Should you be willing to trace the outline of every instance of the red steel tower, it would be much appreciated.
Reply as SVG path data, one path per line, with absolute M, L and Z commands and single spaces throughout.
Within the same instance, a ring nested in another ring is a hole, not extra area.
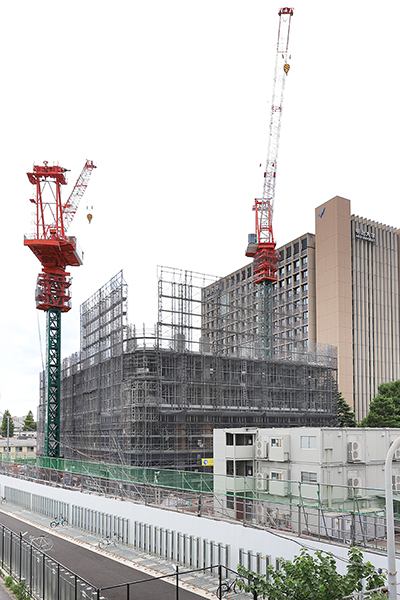
M 51 166 L 45 161 L 43 166 L 33 166 L 33 172 L 27 173 L 29 180 L 35 187 L 35 197 L 30 201 L 36 205 L 35 230 L 33 234 L 24 237 L 24 245 L 29 247 L 42 264 L 42 271 L 38 276 L 35 296 L 37 309 L 47 312 L 47 352 L 46 371 L 47 383 L 45 449 L 46 456 L 60 457 L 60 386 L 61 364 L 61 313 L 71 310 L 70 286 L 71 282 L 70 274 L 66 270 L 67 266 L 82 266 L 83 256 L 75 237 L 67 236 L 66 232 L 78 208 L 79 202 L 85 191 L 92 172 L 95 167 L 92 161 L 87 160 L 68 200 L 63 204 L 61 200 L 61 186 L 67 184 L 66 173 L 67 169 L 57 166 Z

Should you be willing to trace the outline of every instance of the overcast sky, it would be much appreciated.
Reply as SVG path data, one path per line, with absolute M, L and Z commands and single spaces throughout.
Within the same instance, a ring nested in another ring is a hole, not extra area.
M 35 309 L 34 290 L 40 263 L 23 244 L 23 235 L 31 232 L 32 188 L 25 173 L 44 160 L 71 169 L 65 200 L 88 157 L 98 166 L 68 234 L 76 235 L 86 255 L 83 267 L 71 269 L 73 309 L 62 319 L 62 357 L 79 350 L 79 305 L 122 268 L 129 287 L 129 322 L 153 326 L 157 318 L 157 264 L 223 276 L 249 262 L 244 255 L 248 233 L 254 232 L 253 200 L 261 194 L 267 151 L 268 126 L 280 7 L 285 4 L 264 0 L 202 0 L 118 0 L 111 2 L 84 0 L 64 2 L 16 0 L 2 3 L 0 25 L 2 215 L 0 220 L 2 273 L 0 309 L 0 413 L 6 409 L 19 416 L 38 405 L 38 376 L 42 363 L 38 323 L 45 352 L 45 314 Z M 337 194 L 350 199 L 352 213 L 396 227 L 400 224 L 398 177 L 399 102 L 398 51 L 399 2 L 319 1 L 296 1 L 290 37 L 291 68 L 286 83 L 278 166 L 273 233 L 279 246 L 314 228 L 314 208 Z M 86 222 L 86 204 L 94 205 L 92 224 Z

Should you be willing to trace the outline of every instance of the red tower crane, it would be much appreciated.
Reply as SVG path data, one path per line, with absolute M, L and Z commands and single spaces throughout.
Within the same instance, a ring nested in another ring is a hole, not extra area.
M 273 341 L 272 332 L 272 293 L 273 285 L 277 279 L 276 275 L 279 258 L 277 254 L 272 225 L 277 165 L 281 122 L 285 82 L 290 67 L 288 63 L 288 50 L 291 19 L 294 9 L 286 7 L 279 10 L 279 25 L 271 110 L 268 153 L 264 179 L 263 194 L 261 199 L 255 199 L 255 227 L 256 233 L 248 236 L 248 245 L 245 256 L 254 257 L 253 268 L 253 282 L 260 285 L 259 292 L 259 331 L 262 350 L 266 356 L 270 356 L 272 352 Z
M 34 234 L 24 237 L 24 245 L 29 247 L 42 264 L 42 271 L 38 276 L 35 296 L 37 309 L 47 312 L 47 352 L 46 371 L 47 383 L 45 449 L 46 456 L 60 457 L 60 419 L 61 343 L 61 313 L 71 310 L 70 286 L 71 282 L 70 273 L 66 272 L 66 267 L 82 265 L 83 255 L 75 237 L 67 236 L 66 232 L 77 210 L 79 202 L 85 191 L 92 172 L 95 167 L 92 161 L 87 160 L 81 173 L 67 201 L 63 204 L 61 198 L 61 186 L 67 184 L 66 173 L 67 169 L 57 166 L 51 166 L 45 161 L 43 166 L 33 166 L 33 172 L 27 173 L 28 179 L 35 187 L 35 196 L 31 201 L 36 207 Z

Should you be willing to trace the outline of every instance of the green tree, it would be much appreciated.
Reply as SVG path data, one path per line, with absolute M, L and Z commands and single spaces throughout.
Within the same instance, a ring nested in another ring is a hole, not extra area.
M 1 434 L 3 437 L 7 437 L 7 423 L 9 417 L 9 437 L 12 437 L 14 433 L 14 424 L 9 411 L 5 410 L 3 417 L 1 428 Z
M 400 427 L 400 413 L 393 398 L 392 398 L 379 395 L 373 399 L 370 405 L 368 414 L 360 423 L 360 427 Z
M 23 425 L 22 431 L 36 431 L 37 427 L 37 425 L 35 421 L 34 422 L 34 417 L 32 411 L 29 411 L 24 420 L 24 427 Z
M 378 386 L 378 395 L 371 401 L 368 414 L 360 423 L 360 427 L 400 427 L 400 380 L 387 383 L 383 383 Z
M 357 423 L 355 417 L 355 413 L 351 409 L 351 408 L 347 403 L 343 397 L 341 392 L 338 392 L 337 401 L 339 427 L 357 427 Z
M 361 550 L 353 547 L 349 549 L 347 572 L 343 575 L 337 573 L 336 562 L 332 554 L 317 551 L 311 556 L 305 549 L 291 561 L 282 559 L 279 570 L 270 565 L 268 569 L 268 575 L 254 573 L 239 565 L 238 570 L 242 579 L 239 586 L 245 591 L 253 594 L 254 598 L 266 598 L 270 600 L 337 600 L 362 589 L 362 580 L 366 581 L 366 589 L 370 590 L 384 585 L 384 578 L 370 562 L 364 562 Z M 388 596 L 378 594 L 378 598 Z

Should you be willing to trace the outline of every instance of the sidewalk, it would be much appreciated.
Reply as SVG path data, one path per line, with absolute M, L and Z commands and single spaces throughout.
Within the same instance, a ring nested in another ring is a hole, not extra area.
M 16 600 L 16 596 L 5 586 L 1 578 L 0 581 L 0 600 Z
M 158 576 L 166 574 L 173 574 L 175 570 L 174 564 L 159 557 L 148 554 L 129 546 L 112 547 L 111 551 L 98 549 L 97 545 L 100 539 L 99 537 L 69 525 L 53 529 L 49 527 L 50 519 L 7 501 L 1 508 L 1 510 L 25 522 L 41 529 L 45 532 L 61 537 L 73 543 L 77 543 L 94 552 L 100 553 L 113 560 L 129 564 L 134 568 L 150 576 Z M 200 572 L 184 574 L 181 579 L 183 588 L 206 598 L 213 600 L 217 599 L 216 592 L 219 583 L 218 577 L 205 574 Z M 224 596 L 224 600 L 247 600 L 252 599 L 252 595 L 242 592 L 237 594 L 229 594 Z M 14 600 L 13 595 L 5 587 L 0 585 L 0 600 Z M 182 566 L 179 570 L 183 572 L 191 570 L 191 568 Z

